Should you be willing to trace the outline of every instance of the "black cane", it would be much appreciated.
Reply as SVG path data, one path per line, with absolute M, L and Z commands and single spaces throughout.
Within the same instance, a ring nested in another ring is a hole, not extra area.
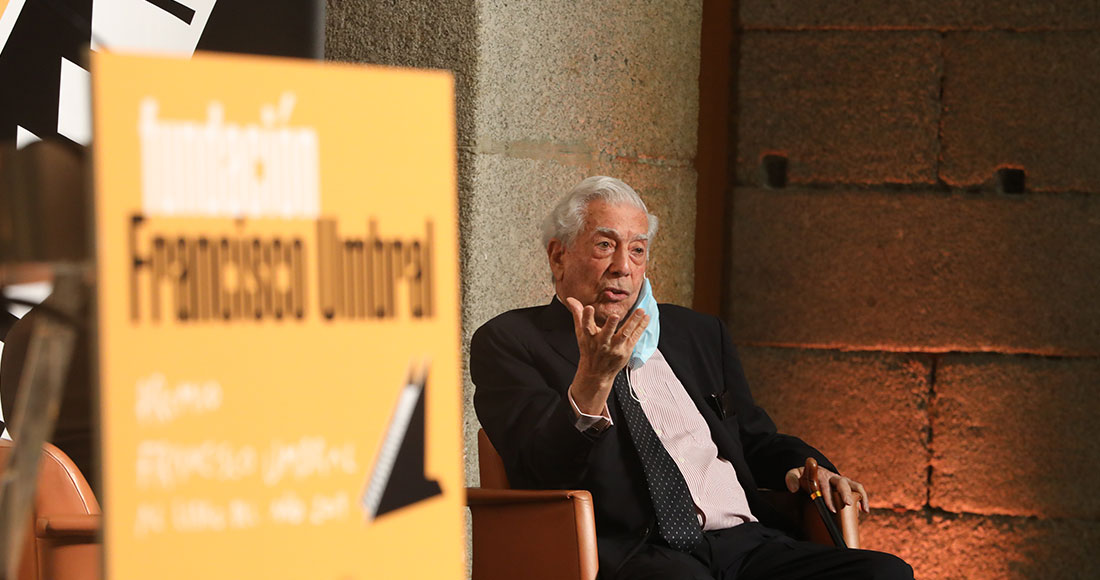
M 819 485 L 817 481 L 817 475 L 818 465 L 815 459 L 807 458 L 805 473 L 810 491 L 810 496 L 817 509 L 834 544 L 838 547 L 845 548 L 847 547 L 841 532 L 826 505 Z

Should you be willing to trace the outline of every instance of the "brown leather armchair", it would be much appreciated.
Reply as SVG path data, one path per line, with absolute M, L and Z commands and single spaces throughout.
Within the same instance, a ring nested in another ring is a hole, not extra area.
M 18 580 L 98 580 L 101 576 L 101 546 L 99 535 L 101 524 L 100 507 L 85 478 L 66 454 L 50 443 L 43 445 L 43 452 L 36 484 L 35 503 L 28 527 L 20 561 Z M 6 465 L 11 451 L 12 441 L 0 440 L 0 466 Z
M 482 429 L 478 431 L 478 445 L 481 488 L 467 488 L 467 503 L 471 511 L 473 533 L 472 580 L 512 580 L 519 578 L 534 580 L 594 580 L 598 571 L 596 539 L 592 495 L 585 490 L 514 490 L 510 488 L 502 461 Z M 814 542 L 832 545 L 824 524 L 805 494 L 792 494 L 785 491 L 765 491 L 765 498 L 797 521 L 802 521 L 808 538 Z M 848 505 L 834 516 L 849 547 L 858 548 L 858 508 Z

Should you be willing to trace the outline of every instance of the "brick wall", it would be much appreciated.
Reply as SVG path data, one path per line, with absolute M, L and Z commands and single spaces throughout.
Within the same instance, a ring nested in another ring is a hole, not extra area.
M 742 0 L 736 22 L 735 150 L 731 265 L 726 313 L 755 393 L 783 430 L 811 439 L 845 471 L 870 485 L 873 513 L 862 525 L 865 546 L 898 553 L 914 565 L 918 578 L 1090 578 L 1100 576 L 1100 512 L 1091 465 L 1100 463 L 1100 440 L 1090 430 L 1100 407 L 1100 5 L 1095 2 L 980 1 L 889 2 L 869 0 Z

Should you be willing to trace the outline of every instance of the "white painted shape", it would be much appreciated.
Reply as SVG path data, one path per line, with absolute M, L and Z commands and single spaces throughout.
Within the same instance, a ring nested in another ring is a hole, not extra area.
M 17 125 L 16 128 L 16 149 L 21 149 L 30 144 L 41 140 L 41 138 L 21 126 Z
M 9 0 L 5 9 L 0 17 L 0 52 L 2 52 L 25 3 L 25 0 Z
M 96 50 L 107 50 L 117 52 L 135 52 L 163 54 L 190 57 L 195 49 L 217 0 L 176 0 L 196 11 L 190 25 L 145 0 L 94 0 L 92 10 L 92 30 L 91 49 Z
M 90 73 L 69 60 L 62 57 L 58 106 L 58 133 L 81 145 L 90 145 L 92 134 L 90 79 Z
M 46 282 L 38 282 L 8 285 L 3 288 L 3 293 L 6 297 L 20 300 L 36 304 L 43 302 L 53 291 L 52 282 L 44 281 Z M 16 304 L 10 304 L 8 309 L 14 315 L 21 318 L 30 310 L 30 307 Z

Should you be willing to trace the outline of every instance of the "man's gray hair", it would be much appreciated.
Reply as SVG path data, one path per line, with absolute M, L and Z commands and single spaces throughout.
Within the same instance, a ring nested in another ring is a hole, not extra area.
M 626 205 L 638 208 L 646 213 L 648 221 L 648 237 L 651 244 L 659 226 L 657 217 L 649 213 L 644 202 L 634 189 L 619 179 L 605 176 L 593 176 L 582 181 L 560 200 L 542 223 L 542 240 L 543 248 L 547 247 L 552 239 L 558 239 L 566 246 L 570 246 L 584 226 L 589 204 L 595 201 L 603 201 L 613 205 Z

